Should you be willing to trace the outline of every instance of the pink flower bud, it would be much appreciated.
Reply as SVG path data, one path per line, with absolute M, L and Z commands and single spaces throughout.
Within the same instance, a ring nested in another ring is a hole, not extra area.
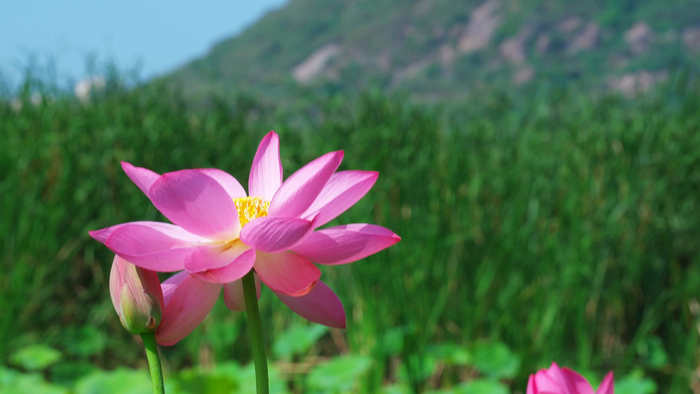
M 560 368 L 556 363 L 552 363 L 551 368 L 539 370 L 536 374 L 530 376 L 528 383 L 526 394 L 594 394 L 592 386 L 584 377 L 572 370 L 567 368 Z M 613 394 L 613 373 L 609 372 L 603 380 L 595 394 Z
M 110 290 L 112 302 L 123 326 L 132 334 L 138 334 L 155 331 L 161 320 L 164 307 L 163 295 L 159 279 L 156 272 L 141 268 L 115 255 L 110 274 Z

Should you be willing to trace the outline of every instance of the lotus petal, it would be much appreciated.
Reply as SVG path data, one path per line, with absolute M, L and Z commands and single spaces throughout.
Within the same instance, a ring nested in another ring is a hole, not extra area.
M 228 240 L 237 238 L 240 227 L 237 211 L 233 201 L 225 189 L 213 178 L 197 170 L 182 170 L 162 175 L 151 187 L 149 194 L 156 208 L 174 223 L 192 233 L 214 240 Z
M 249 180 L 249 188 L 250 196 L 256 197 L 260 197 L 269 202 L 282 184 L 283 175 L 283 171 L 280 159 L 279 148 L 279 137 L 274 131 L 270 131 L 262 140 L 255 155 L 251 169 Z
M 310 321 L 332 327 L 339 328 L 346 328 L 346 318 L 344 309 L 342 304 L 336 295 L 325 283 L 318 281 L 312 290 L 306 295 L 299 297 L 295 297 L 279 292 L 275 292 L 282 302 L 300 316 Z
M 380 226 L 368 224 L 352 224 L 350 225 L 339 226 L 313 232 L 292 248 L 291 250 L 314 262 L 321 264 L 334 265 L 353 262 L 378 252 L 398 242 L 401 238 L 390 230 Z
M 309 293 L 320 277 L 321 272 L 315 265 L 301 256 L 289 252 L 272 254 L 268 253 L 258 252 L 254 268 L 257 274 L 263 282 L 274 291 L 294 296 L 299 296 Z
M 321 191 L 340 164 L 343 158 L 343 151 L 339 151 L 326 154 L 309 163 L 290 176 L 280 187 L 274 195 L 270 203 L 269 211 L 269 216 L 288 217 L 300 217 L 309 208 L 319 195 Z
M 213 307 L 220 293 L 222 285 L 203 281 L 192 277 L 188 272 L 184 271 L 166 280 L 162 285 L 165 307 L 162 320 L 156 332 L 156 339 L 159 344 L 165 346 L 172 346 L 193 331 L 206 317 Z

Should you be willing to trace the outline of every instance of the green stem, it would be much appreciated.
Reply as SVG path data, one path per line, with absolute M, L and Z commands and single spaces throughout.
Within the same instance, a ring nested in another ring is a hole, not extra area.
M 159 354 L 155 338 L 155 332 L 149 333 L 142 333 L 141 337 L 144 343 L 147 355 L 154 394 L 165 394 L 163 379 Z
M 255 365 L 257 394 L 269 394 L 268 372 L 266 356 L 263 339 L 261 319 L 258 307 L 257 293 L 255 283 L 254 273 L 252 270 L 243 277 L 243 282 L 244 296 L 249 329 L 254 361 Z

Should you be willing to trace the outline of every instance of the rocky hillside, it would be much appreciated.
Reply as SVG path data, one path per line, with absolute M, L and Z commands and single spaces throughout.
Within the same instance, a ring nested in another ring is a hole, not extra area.
M 628 0 L 606 1 L 541 0 L 292 0 L 284 7 L 270 13 L 238 36 L 226 39 L 214 46 L 207 55 L 187 65 L 166 78 L 182 86 L 187 96 L 198 100 L 213 93 L 228 97 L 240 91 L 250 91 L 268 98 L 281 99 L 292 97 L 299 87 L 338 90 L 372 85 L 387 90 L 403 90 L 427 99 L 458 98 L 473 89 L 485 86 L 523 87 L 545 81 L 555 86 L 573 82 L 585 88 L 623 91 L 626 95 L 651 87 L 677 70 L 700 70 L 700 0 Z

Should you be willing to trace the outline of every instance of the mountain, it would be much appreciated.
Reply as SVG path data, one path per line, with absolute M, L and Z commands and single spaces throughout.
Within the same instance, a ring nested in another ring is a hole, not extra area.
M 166 81 L 180 85 L 187 97 L 197 100 L 212 94 L 231 97 L 241 91 L 252 92 L 270 100 L 290 99 L 300 88 L 334 90 L 373 86 L 389 91 L 400 90 L 422 98 L 439 100 L 462 97 L 466 93 L 485 86 L 526 87 L 544 81 L 556 86 L 573 82 L 586 89 L 618 90 L 628 94 L 651 87 L 678 69 L 694 72 L 700 69 L 700 0 L 475 0 L 291 0 L 286 6 L 271 12 L 239 35 L 219 42 L 207 54 L 165 77 Z

